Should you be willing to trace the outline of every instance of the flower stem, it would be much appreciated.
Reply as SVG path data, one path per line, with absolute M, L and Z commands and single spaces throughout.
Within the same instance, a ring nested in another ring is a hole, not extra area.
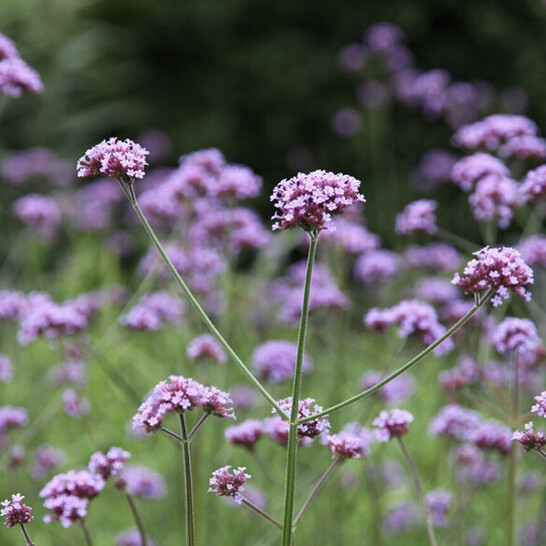
M 25 524 L 20 523 L 20 526 L 21 530 L 26 542 L 26 546 L 34 546 L 34 543 L 32 542 L 30 537 L 24 525 Z
M 254 461 L 260 468 L 260 469 L 268 480 L 278 489 L 282 491 L 282 484 L 279 482 L 271 471 L 269 467 L 258 455 L 254 449 L 250 449 L 249 451 Z
M 207 413 L 204 413 L 203 415 L 189 433 L 187 437 L 187 442 L 189 442 L 198 431 L 204 423 L 209 416 L 211 414 Z
M 220 333 L 196 299 L 172 263 L 152 228 L 141 210 L 131 185 L 129 187 L 130 193 L 124 190 L 141 221 L 144 228 L 150 238 L 182 291 L 203 322 L 212 334 L 226 351 L 248 380 L 265 398 L 285 420 L 288 420 L 288 415 L 281 409 L 277 403 L 269 393 L 253 375 L 228 343 Z
M 296 516 L 293 522 L 293 527 L 296 527 L 299 522 L 300 521 L 312 502 L 317 495 L 327 479 L 336 469 L 340 464 L 343 460 L 340 458 L 336 458 L 331 464 L 325 472 L 318 481 L 300 510 Z
M 188 437 L 185 420 L 184 413 L 180 413 L 181 436 L 183 440 L 182 447 L 184 462 L 185 490 L 185 508 L 186 530 L 186 542 L 187 546 L 195 546 L 195 520 L 194 509 L 193 488 L 191 468 L 190 446 L 187 440 Z
M 302 367 L 307 329 L 312 274 L 316 251 L 318 235 L 311 232 L 308 255 L 301 316 L 299 330 L 296 363 L 293 382 L 291 415 L 289 423 L 289 434 L 287 450 L 287 457 L 285 487 L 285 497 L 282 542 L 282 546 L 290 546 L 292 539 L 292 526 L 294 505 L 296 474 L 296 462 L 298 441 L 297 424 L 302 377 Z
M 92 540 L 89 532 L 86 526 L 85 521 L 84 519 L 80 519 L 80 523 L 85 539 L 87 546 L 92 546 Z
M 437 543 L 427 507 L 423 491 L 415 465 L 401 437 L 397 437 L 398 441 L 410 470 L 411 475 L 418 494 L 419 500 L 425 521 L 429 540 L 431 546 L 437 546 Z
M 179 435 L 163 427 L 160 427 L 160 430 L 171 437 L 182 443 L 184 442 L 184 439 Z
M 473 307 L 442 336 L 437 340 L 397 370 L 372 387 L 344 401 L 322 411 L 297 421 L 298 425 L 332 413 L 366 397 L 376 392 L 384 386 L 426 357 L 438 346 L 448 338 L 469 320 L 494 294 L 494 290 L 490 289 Z
M 462 250 L 474 253 L 480 246 L 460 236 L 453 233 L 442 228 L 438 227 L 436 233 L 440 238 L 448 242 L 453 244 L 458 247 Z
M 130 506 L 132 513 L 136 523 L 141 540 L 141 546 L 147 546 L 147 537 L 142 519 L 139 513 L 134 500 L 130 494 L 126 493 L 126 497 Z
M 374 528 L 375 538 L 374 544 L 377 546 L 382 546 L 383 544 L 382 528 L 381 505 L 381 500 L 374 474 L 370 468 L 367 460 L 363 466 L 364 476 L 370 492 L 371 502 L 371 510 Z
M 242 503 L 257 514 L 265 519 L 277 527 L 277 528 L 282 529 L 281 523 L 254 504 L 248 500 L 242 497 Z
M 515 522 L 516 486 L 516 450 L 513 442 L 510 447 L 509 458 L 507 497 L 507 542 L 508 546 L 514 546 Z M 519 390 L 518 386 L 519 380 L 519 369 L 518 352 L 517 348 L 513 355 L 512 362 L 512 380 L 511 407 L 513 420 L 517 423 L 518 419 Z

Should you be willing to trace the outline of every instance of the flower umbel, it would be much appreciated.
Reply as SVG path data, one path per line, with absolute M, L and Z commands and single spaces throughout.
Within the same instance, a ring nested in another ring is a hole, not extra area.
M 246 467 L 240 467 L 230 472 L 231 465 L 226 466 L 222 467 L 213 472 L 212 477 L 209 482 L 210 487 L 208 491 L 220 496 L 227 496 L 232 497 L 239 504 L 241 504 L 243 500 L 241 493 L 244 489 L 243 485 L 251 476 L 245 472 Z
M 7 499 L 0 503 L 2 507 L 0 515 L 5 518 L 4 524 L 9 528 L 18 525 L 22 525 L 31 522 L 34 518 L 31 513 L 32 508 L 22 502 L 24 498 L 24 496 L 18 493 L 11 496 L 11 500 Z

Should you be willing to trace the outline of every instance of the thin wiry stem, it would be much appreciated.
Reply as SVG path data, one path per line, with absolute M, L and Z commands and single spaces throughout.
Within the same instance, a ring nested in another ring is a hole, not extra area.
M 163 247 L 139 206 L 132 184 L 128 184 L 121 183 L 124 190 L 140 220 L 145 230 L 155 246 L 185 296 L 206 326 L 242 372 L 250 383 L 257 389 L 278 413 L 284 419 L 288 421 L 289 417 L 280 407 L 269 393 L 254 376 L 224 338 L 210 319 L 180 275 L 171 261 Z
M 513 442 L 510 447 L 509 460 L 507 494 L 507 542 L 508 546 L 514 546 L 515 524 L 516 484 L 516 447 Z M 518 424 L 519 413 L 518 409 L 519 401 L 519 374 L 518 370 L 519 366 L 518 352 L 516 348 L 512 357 L 511 411 L 513 420 Z
M 184 439 L 179 435 L 173 432 L 166 428 L 162 427 L 160 427 L 160 430 L 171 437 L 182 443 L 184 442 Z
M 135 520 L 141 540 L 141 546 L 147 546 L 148 542 L 147 537 L 142 519 L 136 506 L 136 504 L 132 496 L 128 493 L 126 493 L 126 497 L 130 506 L 133 516 Z
M 298 523 L 302 518 L 305 513 L 313 501 L 328 478 L 336 469 L 340 464 L 343 460 L 340 458 L 336 458 L 327 469 L 318 481 L 300 510 L 296 516 L 293 522 L 293 527 L 296 527 Z
M 242 503 L 254 512 L 268 521 L 277 527 L 277 528 L 282 529 L 281 523 L 261 509 L 249 500 L 242 498 Z
M 415 465 L 401 437 L 397 437 L 398 441 L 410 470 L 411 475 L 418 494 L 419 500 L 425 521 L 429 540 L 431 546 L 437 546 L 437 543 L 429 513 L 426 503 L 423 491 Z
M 190 446 L 187 440 L 188 438 L 185 420 L 184 413 L 180 413 L 181 436 L 183 440 L 182 445 L 184 464 L 185 488 L 185 502 L 186 536 L 186 542 L 187 546 L 195 546 L 196 542 L 195 535 L 195 520 L 194 507 L 193 488 L 190 451 Z
M 203 415 L 189 433 L 187 439 L 189 443 L 193 437 L 198 431 L 202 426 L 210 414 L 208 413 L 204 413 Z
M 20 523 L 20 526 L 21 530 L 26 542 L 26 546 L 34 546 L 34 543 L 32 542 L 30 537 L 28 533 L 24 524 Z
M 285 484 L 285 496 L 283 525 L 282 546 L 291 546 L 293 532 L 292 527 L 296 478 L 296 463 L 298 442 L 297 423 L 302 377 L 302 368 L 308 321 L 309 305 L 312 274 L 316 251 L 318 234 L 312 233 L 310 237 L 310 244 L 308 253 L 306 274 L 304 288 L 302 308 L 298 338 L 296 362 L 293 383 L 290 421 L 289 430 Z
M 85 539 L 87 546 L 92 546 L 92 540 L 89 532 L 86 526 L 85 521 L 84 519 L 80 519 L 80 523 Z
M 431 353 L 436 348 L 468 321 L 494 294 L 494 289 L 490 289 L 473 307 L 442 336 L 416 356 L 390 375 L 372 387 L 344 401 L 322 411 L 307 417 L 298 420 L 298 424 L 302 424 L 315 419 L 332 413 L 364 398 L 376 392 L 397 377 L 412 367 Z

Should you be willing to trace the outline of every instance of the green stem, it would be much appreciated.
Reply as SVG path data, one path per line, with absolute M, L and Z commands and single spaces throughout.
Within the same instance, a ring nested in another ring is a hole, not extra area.
M 285 496 L 282 541 L 282 546 L 290 546 L 292 541 L 292 526 L 294 505 L 296 474 L 296 462 L 298 441 L 297 424 L 302 377 L 302 367 L 307 329 L 312 274 L 316 251 L 318 234 L 310 233 L 310 244 L 308 254 L 306 275 L 304 288 L 302 310 L 298 337 L 297 356 L 293 382 L 291 410 L 287 451 L 287 457 L 285 487 Z
M 315 419 L 332 413 L 366 397 L 374 393 L 423 359 L 468 321 L 494 294 L 494 289 L 490 289 L 474 306 L 441 337 L 404 365 L 381 381 L 372 387 L 344 401 L 322 411 L 305 418 L 298 420 L 296 424 L 302 424 Z
M 436 233 L 438 237 L 444 240 L 453 244 L 458 247 L 462 250 L 474 253 L 480 246 L 468 240 L 442 228 L 438 227 Z
M 85 521 L 84 519 L 80 519 L 80 523 L 85 539 L 87 546 L 92 546 L 92 540 L 89 532 L 86 526 Z
M 141 546 L 147 546 L 148 542 L 147 537 L 142 519 L 139 513 L 134 500 L 130 494 L 126 493 L 126 497 L 130 506 L 133 516 L 135 520 L 141 540 Z
M 20 526 L 21 530 L 26 542 L 26 546 L 34 546 L 34 543 L 32 542 L 30 537 L 24 525 L 25 524 L 20 523 Z
M 419 500 L 425 521 L 429 540 L 431 546 L 437 546 L 437 543 L 425 499 L 423 491 L 416 468 L 410 455 L 401 437 L 398 437 L 399 444 L 401 448 L 409 468 L 415 486 L 418 494 Z
M 332 474 L 342 461 L 342 458 L 336 458 L 331 464 L 315 485 L 308 498 L 296 516 L 293 522 L 293 527 L 296 527 L 299 522 L 300 521 L 312 502 L 317 495 L 327 479 Z
M 196 299 L 172 263 L 142 211 L 139 205 L 131 185 L 129 187 L 129 195 L 124 187 L 124 183 L 120 183 L 142 223 L 144 228 L 182 291 L 205 325 L 246 377 L 249 382 L 254 386 L 285 420 L 289 419 L 287 415 L 268 392 L 253 375 L 228 343 L 220 333 Z
M 166 428 L 162 427 L 160 427 L 160 430 L 169 436 L 173 438 L 182 443 L 184 442 L 184 439 L 179 435 L 173 432 Z
M 516 485 L 516 446 L 512 443 L 509 454 L 508 482 L 507 495 L 507 542 L 508 546 L 514 546 L 515 524 Z M 518 370 L 519 366 L 517 349 L 512 357 L 512 383 L 511 402 L 512 416 L 515 422 L 518 423 L 518 391 L 519 375 Z
M 185 508 L 186 530 L 186 542 L 187 546 L 195 546 L 195 520 L 194 509 L 193 488 L 191 467 L 190 446 L 187 440 L 188 438 L 187 430 L 185 420 L 184 413 L 180 413 L 181 436 L 183 440 L 182 445 L 184 464 L 185 488 Z
M 377 546 L 383 546 L 381 507 L 381 500 L 379 491 L 376 482 L 376 477 L 374 477 L 373 473 L 369 467 L 368 461 L 365 461 L 363 467 L 365 480 L 366 480 L 370 493 L 371 501 L 371 509 L 373 521 L 375 538 L 374 544 Z
M 243 498 L 242 503 L 253 511 L 257 514 L 265 519 L 277 527 L 277 528 L 282 529 L 281 523 L 271 516 L 254 504 L 247 499 Z
M 189 433 L 187 437 L 187 441 L 189 442 L 198 431 L 204 423 L 209 416 L 211 414 L 207 413 L 204 413 L 203 415 Z

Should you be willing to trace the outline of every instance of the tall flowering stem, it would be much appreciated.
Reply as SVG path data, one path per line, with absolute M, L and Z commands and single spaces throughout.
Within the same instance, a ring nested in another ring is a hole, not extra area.
M 486 304 L 495 293 L 495 289 L 489 289 L 462 318 L 458 321 L 437 340 L 412 359 L 397 370 L 372 387 L 344 401 L 313 415 L 299 419 L 297 423 L 302 424 L 322 416 L 330 414 L 364 398 L 376 392 L 397 377 L 412 367 L 431 353 L 437 347 L 447 339 L 460 328 L 481 308 Z
M 318 232 L 309 232 L 310 240 L 304 289 L 302 309 L 298 338 L 298 344 L 296 362 L 293 384 L 289 433 L 287 449 L 287 456 L 285 486 L 285 498 L 282 540 L 282 546 L 290 546 L 292 539 L 292 526 L 294 506 L 296 474 L 296 465 L 298 438 L 297 429 L 298 414 L 302 377 L 302 369 L 307 331 L 312 272 L 316 254 Z
M 87 546 L 93 546 L 91 536 L 87 527 L 84 519 L 80 519 L 80 524 L 84 535 L 85 541 Z
M 194 509 L 193 486 L 191 468 L 190 445 L 188 441 L 188 434 L 183 411 L 180 415 L 181 435 L 183 440 L 182 445 L 184 464 L 185 486 L 185 509 L 187 546 L 193 546 L 196 544 L 195 539 L 195 520 Z
M 410 470 L 411 476 L 417 491 L 423 515 L 425 519 L 428 537 L 431 546 L 437 546 L 437 543 L 429 513 L 422 488 L 416 468 L 404 442 L 401 437 L 397 437 L 397 439 L 404 455 L 406 461 Z
M 508 482 L 507 495 L 507 542 L 508 546 L 513 546 L 514 542 L 515 526 L 516 482 L 516 446 L 512 443 L 509 454 Z M 512 417 L 515 423 L 519 424 L 519 414 L 518 410 L 519 400 L 519 392 L 518 388 L 519 380 L 519 370 L 518 349 L 516 348 L 513 354 L 512 365 L 512 398 L 511 402 L 512 410 Z
M 120 183 L 147 233 L 184 294 L 201 319 L 220 344 L 243 373 L 249 381 L 277 411 L 284 419 L 288 420 L 288 415 L 281 409 L 277 403 L 268 392 L 253 375 L 217 329 L 183 280 L 168 256 L 142 211 L 136 198 L 132 184 L 120 181 Z
M 142 519 L 136 506 L 136 504 L 132 496 L 128 493 L 126 493 L 126 497 L 128 501 L 131 510 L 137 526 L 141 541 L 141 546 L 148 546 L 147 537 Z

